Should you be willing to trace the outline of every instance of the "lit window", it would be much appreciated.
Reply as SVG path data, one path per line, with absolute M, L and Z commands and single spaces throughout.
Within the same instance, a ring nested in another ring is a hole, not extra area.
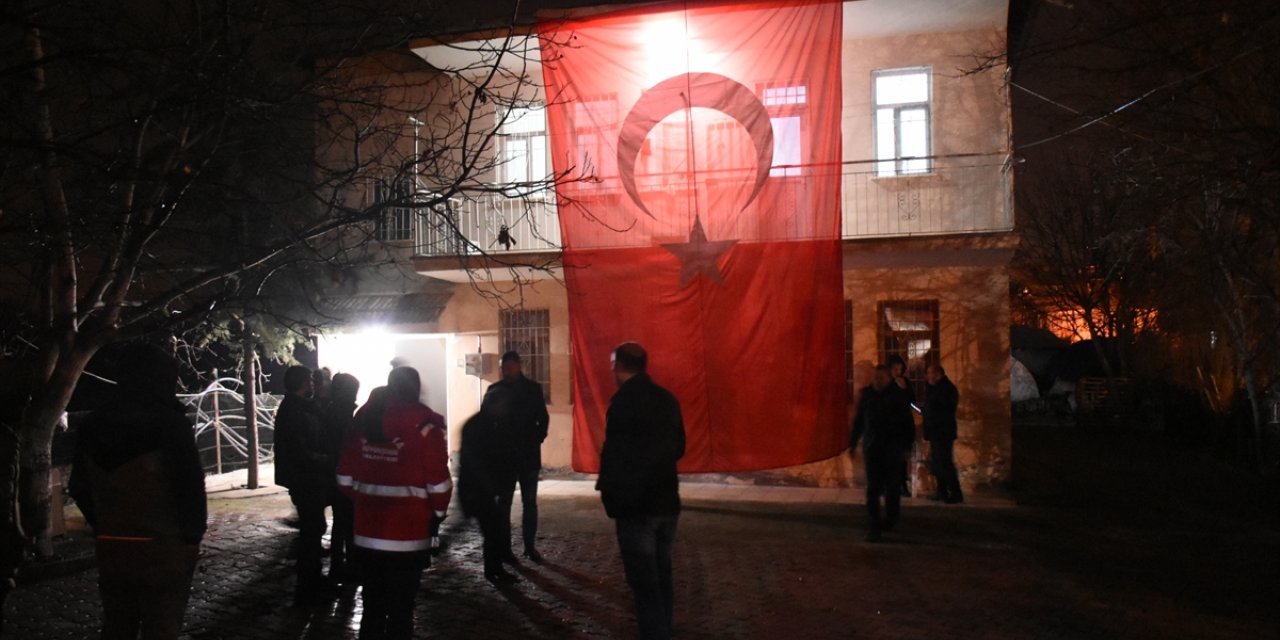
M 767 85 L 760 87 L 761 102 L 768 108 L 773 132 L 773 165 L 769 174 L 774 177 L 802 175 L 800 165 L 803 161 L 803 125 L 802 118 L 807 99 L 807 86 L 803 84 L 789 84 Z
M 503 182 L 509 184 L 540 182 L 547 179 L 547 145 L 545 108 L 539 107 L 517 107 L 509 110 L 499 129 L 500 147 L 500 161 Z
M 914 68 L 877 71 L 873 75 L 873 90 L 876 175 L 885 176 L 926 173 L 931 170 L 930 152 L 930 73 L 927 69 Z

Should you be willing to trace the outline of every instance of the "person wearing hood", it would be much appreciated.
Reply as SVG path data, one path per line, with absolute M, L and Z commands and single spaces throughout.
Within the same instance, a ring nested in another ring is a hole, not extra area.
M 178 365 L 173 358 L 155 346 L 135 342 L 124 349 L 118 379 L 119 391 L 108 403 L 92 413 L 78 430 L 76 451 L 69 490 L 94 532 L 102 607 L 102 638 L 176 638 L 180 633 L 201 542 L 206 529 L 207 509 L 203 474 L 192 426 L 176 396 Z

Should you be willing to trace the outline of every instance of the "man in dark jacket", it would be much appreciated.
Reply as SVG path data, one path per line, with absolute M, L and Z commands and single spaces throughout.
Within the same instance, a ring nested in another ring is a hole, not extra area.
M 671 392 L 653 382 L 647 373 L 647 353 L 638 343 L 623 343 L 613 353 L 613 371 L 619 388 L 611 400 L 606 419 L 606 429 L 597 484 L 607 515 L 615 520 L 616 532 L 628 583 L 632 589 L 641 636 L 646 639 L 669 638 L 672 632 L 673 604 L 671 553 L 681 507 L 677 465 L 685 450 L 685 434 L 679 402 Z
M 285 394 L 275 416 L 275 483 L 286 487 L 299 515 L 299 531 L 294 606 L 309 606 L 318 602 L 325 586 L 321 565 L 322 539 L 327 527 L 325 512 L 335 487 L 334 452 L 322 424 L 322 415 L 311 398 L 313 383 L 311 371 L 302 366 L 291 366 L 284 373 Z
M 76 452 L 69 490 L 94 531 L 103 611 L 102 637 L 111 638 L 174 638 L 179 636 L 201 541 L 206 529 L 206 505 L 203 473 L 191 424 L 175 395 L 178 378 L 177 362 L 158 347 L 139 343 L 127 346 L 122 355 L 117 392 L 108 404 L 93 412 L 78 430 Z
M 893 381 L 889 366 L 876 366 L 873 384 L 862 390 L 854 420 L 849 446 L 851 454 L 856 450 L 859 440 L 863 441 L 864 463 L 866 474 L 866 502 L 870 525 L 865 539 L 872 542 L 880 540 L 881 532 L 892 530 L 899 518 L 902 465 L 905 452 L 914 438 L 914 426 L 908 393 Z M 884 495 L 885 518 L 881 520 L 880 507 L 880 494 Z
M 509 390 L 511 398 L 507 414 L 500 422 L 513 450 L 516 477 L 522 498 L 522 519 L 524 555 L 536 563 L 542 563 L 542 558 L 535 546 L 538 516 L 537 489 L 541 467 L 541 446 L 547 435 L 549 418 L 541 384 L 523 376 L 521 357 L 516 351 L 508 351 L 501 356 L 502 379 L 491 386 L 485 395 Z M 503 514 L 509 520 L 515 487 L 515 483 L 503 494 Z M 509 542 L 506 555 L 510 555 Z
M 942 365 L 932 364 L 927 369 L 927 385 L 923 409 L 923 437 L 930 442 L 930 469 L 937 482 L 937 489 L 933 498 L 953 505 L 964 501 L 953 457 L 953 447 L 957 434 L 956 414 L 959 398 L 958 390 L 946 375 Z
M 504 496 L 509 496 L 516 480 L 516 469 L 513 449 L 502 424 L 515 400 L 512 391 L 506 388 L 491 389 L 484 399 L 480 412 L 465 422 L 462 429 L 458 491 L 460 504 L 466 516 L 477 518 L 483 538 L 482 550 L 484 578 L 497 586 L 503 586 L 519 581 L 517 577 L 503 568 L 503 563 L 510 554 L 510 519 L 503 503 Z

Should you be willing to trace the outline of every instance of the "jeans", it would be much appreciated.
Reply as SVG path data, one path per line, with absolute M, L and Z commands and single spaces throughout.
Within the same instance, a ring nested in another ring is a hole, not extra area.
M 541 468 L 540 456 L 524 462 L 518 471 L 516 481 L 519 487 L 522 501 L 522 534 L 524 546 L 527 551 L 534 548 L 536 539 L 538 515 L 537 498 L 537 490 Z M 514 500 L 514 485 L 511 492 L 504 494 L 502 503 L 503 513 L 509 524 L 511 510 Z
M 880 531 L 882 527 L 893 527 L 898 520 L 900 509 L 900 490 L 902 485 L 903 455 L 897 451 L 886 451 L 868 450 L 863 452 L 866 471 L 866 506 L 872 531 Z M 883 493 L 885 516 L 883 522 L 880 513 L 880 498 Z
M 100 538 L 96 541 L 96 552 L 99 569 L 99 588 L 103 609 L 102 638 L 109 640 L 123 639 L 134 640 L 141 634 L 142 640 L 161 640 L 176 639 L 180 633 L 199 551 L 199 545 L 160 541 L 125 541 Z
M 666 639 L 671 637 L 673 617 L 672 549 L 677 527 L 678 515 L 665 516 L 637 516 L 621 517 L 616 520 L 616 533 L 627 580 L 633 594 L 641 638 L 645 640 Z
M 329 501 L 330 494 L 328 489 L 315 487 L 303 487 L 290 490 L 289 494 L 299 516 L 298 553 L 296 568 L 297 583 L 295 593 L 295 598 L 304 599 L 313 597 L 319 590 L 323 581 L 322 566 L 322 539 L 327 527 L 325 509 Z
M 422 572 L 429 563 L 429 556 L 424 553 L 381 552 L 357 548 L 363 574 L 363 611 L 358 638 L 362 640 L 407 640 L 413 637 L 413 610 Z
M 354 523 L 354 505 L 348 497 L 335 490 L 331 495 L 332 499 L 333 519 L 330 548 L 330 577 L 342 580 L 348 580 L 355 572 L 348 566 L 356 560 L 352 555 L 353 551 Z

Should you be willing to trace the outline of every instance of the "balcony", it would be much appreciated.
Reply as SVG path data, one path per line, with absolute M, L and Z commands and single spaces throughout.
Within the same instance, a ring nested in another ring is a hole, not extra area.
M 845 163 L 841 169 L 842 237 L 846 240 L 950 235 L 1009 231 L 1013 226 L 1010 183 L 1011 168 L 1007 154 L 970 154 L 932 157 L 930 171 L 912 175 L 878 176 L 874 161 Z M 416 217 L 414 252 L 420 263 L 433 259 L 488 255 L 549 253 L 562 248 L 556 203 L 550 197 L 518 199 L 489 193 L 453 198 L 430 215 Z M 805 181 L 780 179 L 781 198 L 799 208 L 809 201 Z M 657 199 L 680 191 L 668 184 L 640 185 L 641 193 Z M 605 184 L 594 194 L 600 203 L 625 197 L 621 190 Z M 806 233 L 797 229 L 791 239 L 803 239 Z M 736 237 L 749 238 L 750 232 Z

